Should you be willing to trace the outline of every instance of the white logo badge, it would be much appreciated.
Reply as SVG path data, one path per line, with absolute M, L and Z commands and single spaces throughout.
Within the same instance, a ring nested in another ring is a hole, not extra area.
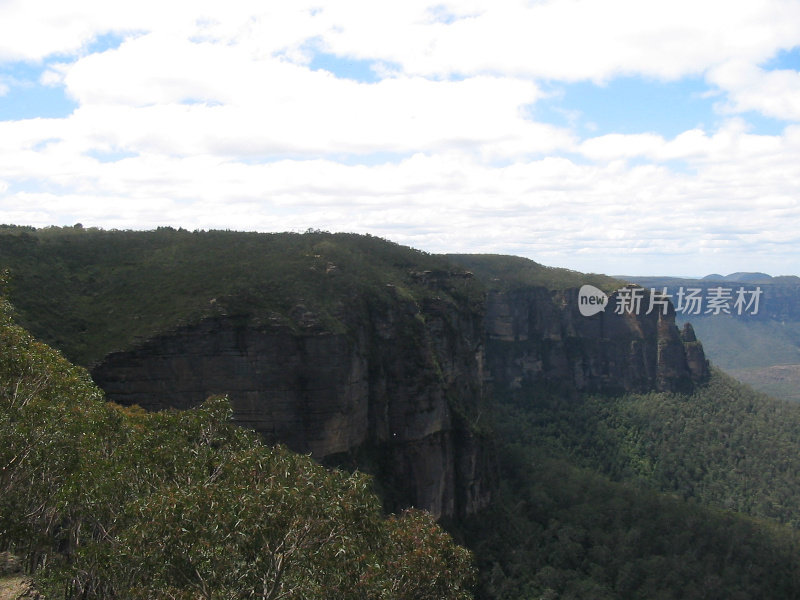
M 578 298 L 580 313 L 584 316 L 591 316 L 606 309 L 608 302 L 608 296 L 601 290 L 591 285 L 587 284 L 580 287 Z

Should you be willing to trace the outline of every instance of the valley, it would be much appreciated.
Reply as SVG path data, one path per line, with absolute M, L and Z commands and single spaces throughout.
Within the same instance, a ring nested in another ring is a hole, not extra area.
M 797 582 L 800 479 L 800 406 L 754 392 L 717 368 L 735 365 L 736 347 L 748 351 L 787 383 L 796 372 L 770 364 L 781 353 L 792 355 L 792 329 L 777 326 L 794 318 L 794 282 L 781 280 L 762 297 L 762 314 L 725 329 L 707 317 L 685 321 L 672 304 L 650 314 L 608 310 L 586 317 L 578 310 L 578 288 L 587 283 L 616 300 L 624 280 L 547 267 L 525 258 L 496 255 L 431 255 L 375 237 L 312 231 L 300 235 L 161 229 L 147 232 L 0 227 L 0 265 L 6 270 L 5 295 L 13 307 L 13 320 L 56 350 L 87 380 L 51 397 L 77 420 L 52 443 L 70 446 L 91 422 L 95 458 L 64 464 L 60 477 L 97 478 L 97 497 L 69 496 L 70 526 L 95 531 L 80 515 L 87 500 L 105 507 L 98 514 L 127 525 L 112 535 L 138 560 L 148 561 L 138 546 L 162 534 L 182 535 L 165 511 L 160 530 L 139 525 L 131 509 L 157 515 L 165 500 L 160 491 L 139 496 L 154 472 L 165 489 L 194 501 L 197 490 L 167 464 L 202 470 L 193 455 L 213 464 L 220 447 L 236 469 L 227 481 L 241 487 L 254 472 L 244 457 L 267 451 L 262 463 L 301 472 L 331 493 L 312 507 L 302 496 L 282 496 L 287 508 L 270 518 L 330 509 L 332 524 L 365 472 L 376 499 L 357 496 L 365 518 L 349 517 L 359 545 L 368 525 L 398 540 L 424 523 L 414 510 L 423 509 L 471 552 L 476 578 L 468 592 L 461 554 L 434 533 L 426 573 L 453 572 L 454 598 L 800 598 Z M 81 585 L 130 585 L 101 566 L 112 547 L 67 537 L 65 555 L 47 544 L 56 531 L 44 530 L 32 558 L 47 553 L 55 566 L 41 572 L 52 580 L 93 572 Z M 330 561 L 314 582 L 351 594 L 345 577 L 378 577 L 360 563 Z M 22 355 L 20 341 L 4 344 L 4 405 L 13 407 L 20 364 L 40 364 Z M 24 531 L 39 531 L 34 521 L 17 530 L 19 498 L 7 504 L 1 543 L 25 554 Z M 276 491 L 257 477 L 260 498 L 244 513 L 255 540 L 271 540 L 257 509 Z M 215 555 L 207 575 L 222 589 L 232 589 L 225 570 L 239 568 Z M 166 561 L 189 559 L 213 532 L 201 528 L 184 555 L 162 558 Z M 4 421 L 9 440 L 25 439 L 13 419 Z M 120 513 L 107 501 L 134 494 Z M 126 439 L 118 456 L 102 439 Z M 22 340 L 8 316 L 6 340 Z M 201 502 L 195 518 L 214 523 Z M 166 569 L 159 585 L 178 586 Z M 417 597 L 445 598 L 432 588 Z M 407 515 L 395 531 L 391 515 Z M 245 438 L 226 428 L 230 419 Z M 255 563 L 241 577 L 257 576 Z M 230 511 L 243 510 L 232 495 Z M 776 337 L 772 345 L 753 334 Z M 235 555 L 246 547 L 226 546 Z

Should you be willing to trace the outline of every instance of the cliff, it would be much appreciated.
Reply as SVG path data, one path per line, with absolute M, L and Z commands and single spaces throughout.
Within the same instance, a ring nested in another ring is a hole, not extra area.
M 491 291 L 487 297 L 487 371 L 497 391 L 542 384 L 580 391 L 609 393 L 654 391 L 687 391 L 708 376 L 708 364 L 690 326 L 681 334 L 675 324 L 675 313 L 671 304 L 665 314 L 658 310 L 646 314 L 646 310 L 619 314 L 610 308 L 589 317 L 581 315 L 578 308 L 578 289 L 552 291 L 542 287 L 528 287 L 507 291 Z M 615 304 L 613 293 L 609 305 Z
M 793 400 L 800 381 L 788 371 L 777 373 L 771 367 L 800 364 L 800 278 L 792 276 L 771 277 L 762 273 L 736 273 L 726 276 L 709 276 L 702 279 L 684 279 L 660 277 L 641 277 L 633 280 L 646 288 L 665 289 L 672 295 L 676 303 L 678 323 L 690 321 L 702 341 L 707 355 L 716 366 L 757 389 L 775 397 Z M 699 302 L 681 301 L 681 291 L 694 293 Z M 715 297 L 724 299 L 714 307 L 709 301 Z
M 211 394 L 229 394 L 238 423 L 261 432 L 265 438 L 335 464 L 349 464 L 376 472 L 390 508 L 414 504 L 441 516 L 467 515 L 488 504 L 494 483 L 491 444 L 475 430 L 489 382 L 497 392 L 541 384 L 591 392 L 687 391 L 708 375 L 707 360 L 689 325 L 681 335 L 675 324 L 674 313 L 642 315 L 605 312 L 586 318 L 578 312 L 577 290 L 552 291 L 540 286 L 486 294 L 483 306 L 470 306 L 436 296 L 417 301 L 403 296 L 390 286 L 388 300 L 344 311 L 360 317 L 345 319 L 345 332 L 329 332 L 304 305 L 294 307 L 295 327 L 278 318 L 259 324 L 242 317 L 217 316 L 147 340 L 133 350 L 111 353 L 91 373 L 110 400 L 154 410 L 195 406 Z M 428 285 L 453 285 L 450 274 Z
M 212 394 L 226 394 L 231 398 L 236 421 L 263 434 L 268 441 L 284 443 L 294 450 L 337 464 L 349 464 L 375 471 L 392 510 L 409 504 L 426 508 L 438 516 L 468 515 L 489 502 L 492 486 L 491 447 L 467 421 L 483 400 L 483 370 L 484 356 L 482 314 L 443 298 L 405 299 L 390 286 L 388 302 L 372 299 L 364 306 L 357 303 L 344 312 L 345 332 L 328 331 L 311 311 L 300 304 L 292 311 L 297 320 L 290 324 L 279 318 L 261 325 L 243 317 L 216 316 L 147 340 L 133 350 L 111 353 L 91 371 L 94 379 L 105 391 L 109 399 L 124 404 L 137 404 L 149 410 L 195 406 Z
M 525 385 L 552 385 L 576 391 L 688 390 L 708 369 L 699 342 L 680 338 L 673 315 L 615 315 L 609 311 L 585 318 L 578 313 L 576 289 L 584 282 L 609 290 L 621 283 L 610 278 L 545 267 L 524 258 L 497 256 L 434 256 L 369 236 L 315 232 L 288 234 L 177 231 L 166 228 L 151 232 L 70 231 L 0 231 L 0 266 L 12 269 L 11 295 L 23 322 L 35 334 L 87 368 L 110 400 L 152 409 L 193 407 L 213 394 L 228 394 L 239 423 L 329 464 L 351 466 L 374 473 L 390 510 L 413 504 L 445 517 L 472 513 L 488 503 L 496 481 L 491 436 L 485 429 L 491 412 L 489 389 L 501 392 Z

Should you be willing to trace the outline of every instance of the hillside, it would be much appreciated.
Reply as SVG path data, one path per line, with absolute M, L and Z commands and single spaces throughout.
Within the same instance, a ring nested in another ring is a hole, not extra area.
M 728 369 L 727 372 L 738 380 L 746 383 L 752 387 L 773 397 L 795 402 L 800 402 L 800 364 L 778 364 L 771 366 L 756 368 Z
M 377 238 L 333 233 L 269 234 L 161 229 L 153 232 L 113 232 L 67 228 L 44 229 L 6 228 L 0 235 L 0 263 L 10 268 L 10 294 L 26 327 L 87 368 L 112 401 L 153 410 L 199 406 L 209 395 L 226 394 L 232 401 L 235 420 L 265 437 L 330 464 L 366 469 L 378 477 L 388 509 L 415 505 L 447 517 L 471 513 L 488 504 L 494 484 L 493 447 L 480 421 L 488 411 L 487 376 L 510 381 L 520 377 L 555 382 L 571 378 L 575 388 L 590 391 L 686 390 L 705 375 L 702 351 L 684 344 L 670 316 L 638 319 L 609 314 L 586 320 L 577 313 L 573 285 L 582 275 L 507 257 L 460 257 L 461 265 Z M 514 271 L 509 264 L 521 267 L 513 285 L 494 286 Z M 529 359 L 517 373 L 514 367 L 523 355 Z M 610 280 L 598 276 L 591 280 L 610 287 Z M 529 323 L 524 314 L 539 315 Z
M 129 349 L 143 339 L 217 315 L 242 316 L 256 323 L 273 322 L 301 328 L 304 313 L 311 313 L 318 326 L 333 331 L 343 331 L 347 317 L 359 318 L 366 307 L 359 300 L 367 293 L 377 301 L 392 301 L 395 294 L 418 301 L 434 295 L 426 281 L 447 275 L 453 267 L 440 258 L 368 236 L 314 232 L 303 234 L 260 234 L 224 231 L 192 232 L 167 228 L 144 232 L 65 228 L 38 229 L 0 226 L 0 263 L 11 271 L 9 292 L 19 312 L 22 323 L 38 336 L 62 350 L 69 359 L 89 367 L 112 351 Z M 467 299 L 481 291 L 475 285 L 460 285 L 448 290 L 436 288 L 436 296 L 451 292 Z
M 567 269 L 544 266 L 529 259 L 515 256 L 484 254 L 446 254 L 445 256 L 449 261 L 473 272 L 488 288 L 503 291 L 533 287 L 542 287 L 552 291 L 579 287 L 584 284 L 591 284 L 609 293 L 625 285 L 625 280 L 600 274 L 587 274 Z
M 236 422 L 261 434 L 266 441 L 279 442 L 329 464 L 363 468 L 378 476 L 388 508 L 423 507 L 438 516 L 471 512 L 489 502 L 493 477 L 491 444 L 483 443 L 481 429 L 471 424 L 485 400 L 480 370 L 482 286 L 475 278 L 437 257 L 370 236 L 313 232 L 302 234 L 254 234 L 216 231 L 194 232 L 165 229 L 149 232 L 120 232 L 59 228 L 32 231 L 13 227 L 0 235 L 0 263 L 10 269 L 10 295 L 26 327 L 88 369 L 112 401 L 153 410 L 198 407 L 208 396 L 224 394 L 230 398 Z
M 394 539 L 400 549 L 413 545 L 415 527 L 430 532 L 436 552 L 418 569 L 423 575 L 455 563 L 458 582 L 471 577 L 459 553 L 426 516 L 405 506 L 426 508 L 474 553 L 479 568 L 477 598 L 494 599 L 563 598 L 800 598 L 797 576 L 800 419 L 795 406 L 762 396 L 710 369 L 692 327 L 678 328 L 674 307 L 645 314 L 604 311 L 588 317 L 579 312 L 577 287 L 587 282 L 614 295 L 619 280 L 545 267 L 525 258 L 484 255 L 433 256 L 374 237 L 327 233 L 269 234 L 182 231 L 114 232 L 68 228 L 0 230 L 0 266 L 10 269 L 9 293 L 26 325 L 88 368 L 109 399 L 162 412 L 99 403 L 100 392 L 81 375 L 76 393 L 94 398 L 62 423 L 63 470 L 44 473 L 69 495 L 58 506 L 69 513 L 57 543 L 67 543 L 73 526 L 99 507 L 125 506 L 121 513 L 97 513 L 118 520 L 125 559 L 101 545 L 77 554 L 93 577 L 119 567 L 156 571 L 160 585 L 176 585 L 171 573 L 158 567 L 181 558 L 171 551 L 184 529 L 200 536 L 186 540 L 192 550 L 217 541 L 235 557 L 246 551 L 248 539 L 272 535 L 260 528 L 230 539 L 241 496 L 225 487 L 254 472 L 251 458 L 267 469 L 291 466 L 304 474 L 289 487 L 330 489 L 332 505 L 314 505 L 320 514 L 351 518 L 352 544 L 361 544 L 369 526 L 384 532 L 398 521 L 381 517 L 375 498 L 358 487 L 352 512 L 336 503 L 370 471 L 384 508 L 404 516 Z M 218 555 L 203 566 L 228 565 L 200 573 L 227 587 L 226 572 L 241 568 L 250 577 L 261 569 L 250 554 L 242 560 Z M 392 585 L 356 560 L 319 574 L 339 590 L 350 577 Z M 200 490 L 222 451 L 235 472 L 217 490 L 228 502 Z M 144 486 L 151 472 L 171 494 L 167 506 L 156 496 L 140 499 L 125 485 Z M 69 435 L 82 433 L 90 426 L 90 460 L 70 461 L 77 451 Z M 345 466 L 353 472 L 330 471 L 271 443 L 279 441 L 326 464 Z M 257 513 L 274 502 L 269 486 L 248 504 Z M 152 523 L 127 529 L 132 514 L 145 514 Z M 62 472 L 97 486 L 62 485 Z M 211 504 L 228 507 L 211 520 L 202 511 Z M 260 435 L 228 427 L 229 408 L 235 421 Z M 304 515 L 301 497 L 280 496 Z M 363 597 L 407 598 L 397 590 Z M 185 520 L 173 522 L 164 516 L 179 508 Z M 206 397 L 228 393 L 230 405 Z M 397 568 L 417 570 L 416 564 L 400 561 Z M 40 543 L 55 544 L 47 530 Z
M 761 395 L 717 371 L 691 394 L 660 393 L 613 395 L 567 394 L 543 386 L 525 386 L 498 396 L 493 422 L 499 440 L 500 491 L 490 508 L 463 522 L 461 533 L 475 552 L 481 572 L 479 598 L 513 600 L 528 598 L 625 599 L 800 598 L 797 580 L 800 518 L 800 407 Z

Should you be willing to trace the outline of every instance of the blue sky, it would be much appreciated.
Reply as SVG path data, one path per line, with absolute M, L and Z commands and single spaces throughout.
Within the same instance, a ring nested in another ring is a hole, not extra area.
M 381 67 L 373 61 L 366 59 L 360 59 L 344 57 L 322 51 L 314 52 L 308 65 L 310 69 L 327 71 L 333 74 L 338 78 L 347 79 L 364 83 L 377 83 L 381 78 L 377 70 Z
M 13 62 L 0 66 L 0 85 L 7 89 L 0 99 L 0 119 L 5 121 L 37 118 L 38 117 L 51 118 L 68 117 L 77 107 L 77 103 L 66 97 L 64 88 L 58 87 L 43 86 L 39 81 L 44 71 L 44 65 L 21 62 Z
M 317 229 L 371 233 L 432 252 L 494 252 L 524 255 L 545 264 L 606 273 L 695 275 L 749 270 L 798 275 L 800 239 L 800 1 L 778 0 L 763 3 L 552 0 L 546 2 L 484 1 L 378 3 L 336 0 L 324 4 L 239 1 L 224 4 L 139 2 L 134 6 L 0 0 L 0 222 L 45 226 L 81 223 L 91 227 L 148 229 L 162 225 L 271 231 Z

